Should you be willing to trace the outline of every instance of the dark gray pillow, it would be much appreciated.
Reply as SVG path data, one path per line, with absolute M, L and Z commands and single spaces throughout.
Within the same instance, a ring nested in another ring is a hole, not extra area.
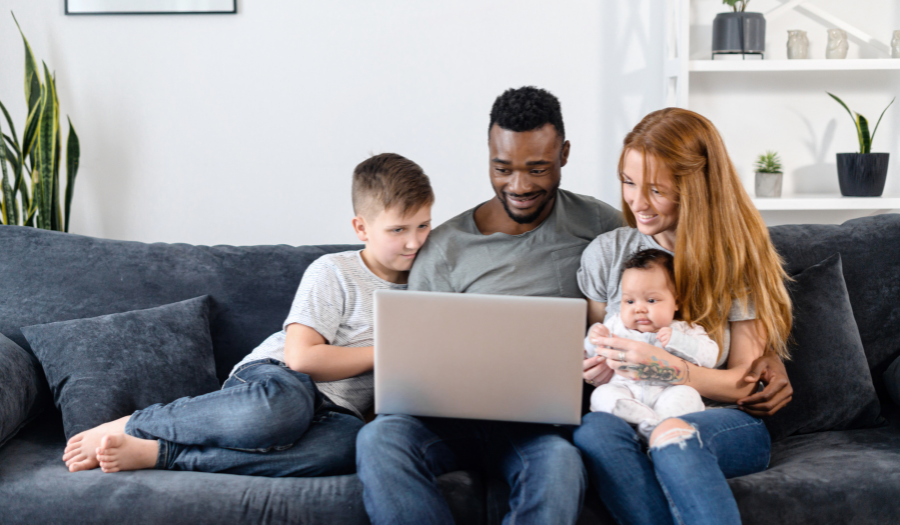
M 896 405 L 900 406 L 900 358 L 898 356 L 888 368 L 883 375 L 886 388 L 891 399 Z
M 218 389 L 208 317 L 209 313 L 208 295 L 159 307 L 97 317 L 24 327 L 22 331 L 42 366 L 58 408 L 62 411 L 65 432 L 67 439 L 85 430 L 132 413 L 155 403 L 166 403 L 181 397 L 199 395 Z
M 879 423 L 880 407 L 843 278 L 840 254 L 836 254 L 794 276 L 795 282 L 787 284 L 793 304 L 793 326 L 789 343 L 791 359 L 784 363 L 794 391 L 792 401 L 773 416 L 764 419 L 773 441 L 795 434 L 869 427 Z
M 33 418 L 40 413 L 44 406 L 42 400 L 45 389 L 39 363 L 27 352 L 14 342 L 0 334 L 0 448 Z

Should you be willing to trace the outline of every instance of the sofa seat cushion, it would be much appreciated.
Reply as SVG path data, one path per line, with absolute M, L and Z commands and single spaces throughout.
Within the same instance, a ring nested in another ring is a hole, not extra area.
M 100 469 L 69 473 L 61 459 L 65 443 L 59 413 L 51 408 L 0 449 L 0 524 L 102 524 L 147 523 L 217 525 L 224 523 L 245 524 L 337 524 L 348 525 L 369 523 L 362 501 L 362 485 L 356 475 L 313 478 L 274 478 L 221 474 L 151 470 L 105 474 Z M 439 483 L 458 523 L 483 524 L 484 508 L 484 487 L 479 477 L 468 472 L 458 472 L 441 476 Z
M 823 432 L 790 437 L 773 444 L 772 457 L 769 468 L 765 472 L 728 480 L 740 508 L 744 525 L 781 523 L 802 524 L 868 524 L 895 523 L 900 510 L 900 426 L 894 424 L 883 428 Z

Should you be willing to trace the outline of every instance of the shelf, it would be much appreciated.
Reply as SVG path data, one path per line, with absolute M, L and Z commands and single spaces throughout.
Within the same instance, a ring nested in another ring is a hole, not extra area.
M 823 59 L 773 60 L 760 60 L 690 60 L 689 65 L 690 72 L 762 72 L 785 71 L 842 71 L 857 70 L 864 71 L 887 70 L 900 70 L 900 59 L 835 59 L 831 60 Z
M 787 195 L 780 198 L 752 198 L 753 202 L 759 211 L 774 210 L 790 211 L 795 210 L 883 210 L 900 209 L 900 197 L 847 197 L 830 194 L 808 194 L 804 195 Z

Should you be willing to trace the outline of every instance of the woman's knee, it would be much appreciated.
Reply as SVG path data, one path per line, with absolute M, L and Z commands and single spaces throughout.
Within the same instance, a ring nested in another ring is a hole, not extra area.
M 689 423 L 679 418 L 670 418 L 661 422 L 652 432 L 649 441 L 650 447 L 657 449 L 671 445 L 683 443 L 697 435 L 697 429 Z

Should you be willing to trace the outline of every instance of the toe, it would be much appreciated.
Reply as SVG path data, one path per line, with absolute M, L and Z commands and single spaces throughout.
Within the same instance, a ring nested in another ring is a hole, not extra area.
M 69 458 L 65 463 L 68 467 L 69 466 L 75 463 L 83 461 L 87 459 L 87 456 L 86 456 L 82 454 L 78 454 Z

